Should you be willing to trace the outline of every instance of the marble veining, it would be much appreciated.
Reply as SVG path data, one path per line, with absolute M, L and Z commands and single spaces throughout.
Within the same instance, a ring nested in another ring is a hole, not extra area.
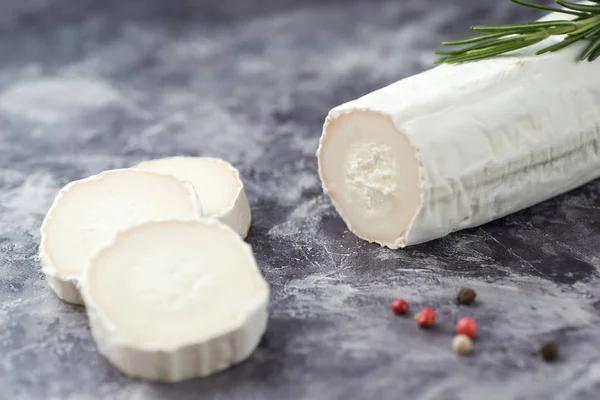
M 0 398 L 5 399 L 375 399 L 597 399 L 600 386 L 600 181 L 485 226 L 405 250 L 393 251 L 364 242 L 349 233 L 320 189 L 314 156 L 324 118 L 329 108 L 432 66 L 433 52 L 442 40 L 467 35 L 469 23 L 522 21 L 540 16 L 503 0 L 408 1 L 388 0 L 187 0 L 107 1 L 26 0 L 0 3 L 0 306 Z M 260 346 L 248 362 L 212 377 L 169 386 L 126 379 L 96 352 L 83 308 L 60 302 L 46 285 L 37 258 L 40 224 L 58 190 L 66 183 L 107 169 L 132 166 L 144 159 L 182 154 L 223 157 L 240 169 L 252 207 L 253 221 L 248 239 L 272 291 L 269 328 Z M 411 320 L 392 316 L 387 306 L 396 295 L 408 299 L 414 309 L 430 304 L 437 308 L 441 319 L 435 329 L 421 332 Z M 473 357 L 459 358 L 451 350 L 454 320 L 463 315 L 475 316 L 481 326 Z M 559 363 L 548 365 L 530 355 L 538 342 L 554 337 L 563 351 Z M 452 300 L 461 286 L 475 287 L 479 295 L 476 308 L 457 307 Z

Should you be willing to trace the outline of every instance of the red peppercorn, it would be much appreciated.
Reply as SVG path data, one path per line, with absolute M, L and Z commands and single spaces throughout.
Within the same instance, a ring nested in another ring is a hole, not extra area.
M 456 326 L 456 330 L 458 334 L 466 335 L 472 338 L 477 334 L 478 328 L 477 323 L 473 319 L 468 317 L 464 317 L 459 320 Z
M 406 300 L 402 299 L 396 299 L 391 303 L 391 307 L 392 311 L 396 314 L 402 315 L 407 313 L 409 309 L 409 306 Z
M 416 315 L 415 319 L 418 324 L 422 327 L 427 328 L 432 326 L 435 322 L 437 318 L 437 313 L 432 307 L 426 307 L 421 310 L 421 312 Z

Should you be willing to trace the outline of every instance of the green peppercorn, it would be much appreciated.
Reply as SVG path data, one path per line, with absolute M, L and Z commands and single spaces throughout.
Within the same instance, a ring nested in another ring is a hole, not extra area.
M 473 289 L 469 288 L 462 288 L 459 292 L 457 296 L 457 300 L 459 304 L 468 305 L 470 305 L 474 303 L 477 295 L 475 291 Z

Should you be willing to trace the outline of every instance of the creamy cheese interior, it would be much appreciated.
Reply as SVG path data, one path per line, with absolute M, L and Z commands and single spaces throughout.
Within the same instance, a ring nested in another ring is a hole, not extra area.
M 370 110 L 358 110 L 345 113 L 329 121 L 319 152 L 319 168 L 325 191 L 329 194 L 338 210 L 352 231 L 360 237 L 384 245 L 394 244 L 402 237 L 415 215 L 421 203 L 421 196 L 419 168 L 415 150 L 404 135 L 396 129 L 390 117 Z
M 232 208 L 237 197 L 242 189 L 242 184 L 236 170 L 229 164 L 222 159 L 203 157 L 172 157 L 142 162 L 135 168 L 172 175 L 182 180 L 189 181 L 193 184 L 202 205 L 205 217 L 219 217 Z
M 172 177 L 144 171 L 122 170 L 114 170 L 77 182 L 63 190 L 44 226 L 44 248 L 54 267 L 62 276 L 78 275 L 88 263 L 91 256 L 111 241 L 116 233 L 130 226 L 149 221 L 173 218 L 193 218 L 198 216 L 197 204 L 193 200 L 193 191 L 182 182 Z
M 117 333 L 138 347 L 170 348 L 203 341 L 237 328 L 242 324 L 249 310 L 268 295 L 268 287 L 262 278 L 249 248 L 234 231 L 215 221 L 166 221 L 138 226 L 120 234 L 114 244 L 100 253 L 91 266 L 86 277 L 86 298 L 115 328 Z

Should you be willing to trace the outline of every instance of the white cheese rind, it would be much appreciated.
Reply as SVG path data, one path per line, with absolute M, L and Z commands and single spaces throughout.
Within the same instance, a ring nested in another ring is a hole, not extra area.
M 178 178 L 192 183 L 204 208 L 204 216 L 217 218 L 234 229 L 243 239 L 247 236 L 251 223 L 251 210 L 240 175 L 238 170 L 229 163 L 222 159 L 209 157 L 190 157 L 178 156 L 146 161 L 139 164 L 134 168 L 173 175 Z
M 195 221 L 177 220 L 147 223 L 119 233 L 113 242 L 98 253 L 87 270 L 82 283 L 82 292 L 90 322 L 92 333 L 101 354 L 126 375 L 147 380 L 173 382 L 206 376 L 227 368 L 248 358 L 258 345 L 267 327 L 269 288 L 256 264 L 251 248 L 231 228 L 215 219 L 209 218 Z
M 126 169 L 108 171 L 67 184 L 57 195 L 41 226 L 39 254 L 41 265 L 49 285 L 59 298 L 70 303 L 83 304 L 78 287 L 82 272 L 95 252 L 107 244 L 118 231 L 140 223 L 154 220 L 158 221 L 173 218 L 201 218 L 202 208 L 191 184 L 169 176 L 146 171 Z
M 600 62 L 576 62 L 586 43 L 577 44 L 558 52 L 537 56 L 533 55 L 536 49 L 556 42 L 561 38 L 550 38 L 543 43 L 517 54 L 478 62 L 441 66 L 398 82 L 331 110 L 325 122 L 317 155 L 323 188 L 350 229 L 361 238 L 395 249 L 440 238 L 452 232 L 481 225 L 573 189 L 600 176 Z M 390 148 L 405 155 L 401 157 L 389 157 Z M 563 19 L 563 15 L 553 15 L 544 19 Z M 367 128 L 377 124 L 382 127 L 372 131 Z M 401 175 L 406 171 L 415 169 L 415 173 Z

